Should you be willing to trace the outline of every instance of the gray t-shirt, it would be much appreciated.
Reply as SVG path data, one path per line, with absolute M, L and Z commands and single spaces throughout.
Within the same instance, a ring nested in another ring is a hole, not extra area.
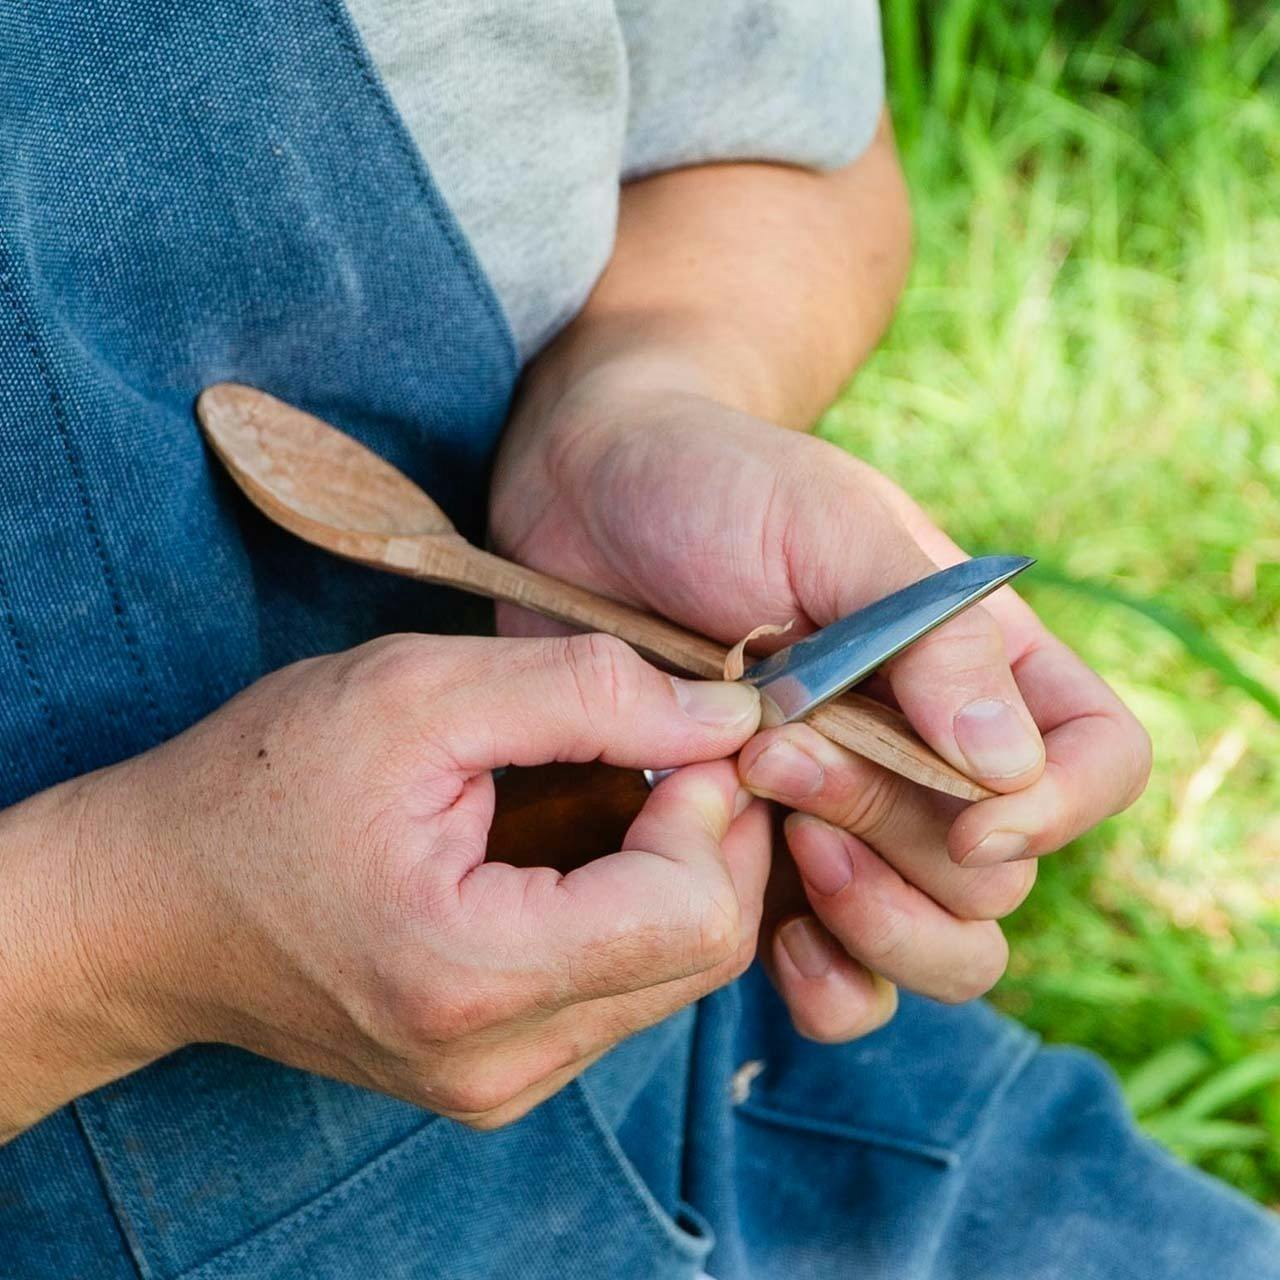
M 349 10 L 399 112 L 504 306 L 523 359 L 534 353 L 579 311 L 613 250 L 619 182 L 663 169 L 718 160 L 770 160 L 818 168 L 836 168 L 858 156 L 871 140 L 883 101 L 883 70 L 876 0 L 348 0 Z

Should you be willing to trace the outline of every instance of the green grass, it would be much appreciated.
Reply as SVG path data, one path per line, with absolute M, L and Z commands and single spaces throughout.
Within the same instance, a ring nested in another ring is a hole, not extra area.
M 1178 1152 L 1273 1206 L 1280 1202 L 1280 10 L 1208 0 L 1052 4 L 1047 0 L 888 0 L 884 11 L 893 100 L 916 212 L 917 257 L 911 283 L 888 341 L 824 420 L 823 432 L 896 477 L 967 547 L 1039 555 L 1025 592 L 1044 617 L 1121 691 L 1153 733 L 1158 763 L 1146 798 L 1045 865 L 1037 892 L 1009 924 L 1015 955 L 996 1000 L 1049 1039 L 1090 1045 L 1115 1065 L 1146 1128 Z

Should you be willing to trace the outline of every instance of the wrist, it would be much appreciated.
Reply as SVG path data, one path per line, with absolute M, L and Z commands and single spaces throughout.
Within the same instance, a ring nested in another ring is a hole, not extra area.
M 5 1041 L 0 1051 L 0 1142 L 72 1099 L 141 1067 L 179 1046 L 184 1040 L 161 992 L 172 985 L 172 958 L 164 958 L 166 928 L 155 900 L 155 876 L 144 873 L 145 854 L 127 836 L 129 798 L 121 784 L 127 765 L 70 781 L 21 803 L 0 815 L 0 864 L 4 888 L 0 903 L 0 991 L 6 1012 Z M 164 983 L 158 977 L 167 965 L 170 971 Z
M 490 522 L 495 538 L 508 554 L 514 551 L 510 530 L 530 526 L 532 501 L 542 495 L 553 506 L 558 498 L 584 492 L 583 479 L 619 432 L 629 433 L 675 400 L 734 406 L 728 382 L 716 379 L 691 345 L 680 342 L 676 333 L 635 321 L 625 327 L 597 324 L 586 335 L 571 330 L 542 354 L 526 373 L 505 433 L 491 485 Z
M 696 312 L 600 314 L 587 311 L 532 363 L 524 375 L 521 393 L 512 416 L 512 428 L 540 431 L 548 424 L 576 416 L 575 407 L 590 405 L 598 411 L 612 404 L 629 404 L 636 396 L 690 395 L 770 421 L 786 422 L 788 416 L 783 389 L 773 375 L 771 364 L 729 316 Z

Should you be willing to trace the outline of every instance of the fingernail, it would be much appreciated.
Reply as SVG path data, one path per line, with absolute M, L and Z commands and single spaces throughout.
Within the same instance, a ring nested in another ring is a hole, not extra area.
M 980 699 L 969 704 L 955 716 L 953 727 L 957 743 L 972 771 L 981 777 L 994 778 L 1016 777 L 1035 768 L 1041 762 L 1043 747 L 1037 736 L 1033 736 L 1024 719 L 1007 702 L 997 699 Z
M 735 796 L 733 812 L 734 820 L 743 814 L 754 798 L 752 794 L 743 788 L 738 788 Z
M 884 1012 L 884 1022 L 889 1021 L 897 1012 L 899 1001 L 899 995 L 897 986 L 881 975 L 874 972 L 870 974 L 876 995 L 877 1006 Z
M 994 865 L 1019 858 L 1025 855 L 1029 849 L 1029 838 L 1021 833 L 1003 830 L 998 830 L 989 834 L 969 851 L 961 860 L 961 865 L 968 867 L 980 867 Z
M 755 760 L 746 774 L 746 782 L 753 788 L 781 798 L 799 799 L 813 795 L 821 788 L 824 775 L 822 767 L 813 757 L 785 740 L 779 740 L 768 746 Z
M 832 954 L 821 927 L 813 917 L 799 917 L 783 926 L 779 933 L 783 946 L 792 962 L 802 975 L 811 979 L 822 978 L 832 968 Z
M 793 839 L 790 843 L 797 865 L 805 881 L 820 895 L 831 896 L 843 890 L 853 877 L 853 869 L 846 840 L 840 832 L 822 821 L 794 820 L 797 826 L 803 825 L 805 832 L 803 838 Z
M 707 726 L 718 728 L 733 726 L 759 716 L 759 699 L 754 687 L 734 682 L 686 680 L 671 676 L 678 701 L 682 709 L 693 719 Z

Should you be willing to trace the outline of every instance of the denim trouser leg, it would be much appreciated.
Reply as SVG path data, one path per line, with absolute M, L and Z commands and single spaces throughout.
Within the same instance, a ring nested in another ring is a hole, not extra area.
M 751 1063 L 749 1090 L 717 1105 L 712 1089 L 695 1090 L 686 1164 L 691 1203 L 709 1219 L 718 1241 L 706 1268 L 718 1280 L 844 1280 L 1029 1280 L 1035 1276 L 1076 1280 L 1157 1280 L 1183 1276 L 1221 1280 L 1280 1280 L 1280 1217 L 1177 1161 L 1136 1130 L 1112 1075 L 1095 1057 L 1075 1049 L 1042 1049 L 1028 1032 L 980 1003 L 951 1008 L 908 995 L 889 1027 L 844 1047 L 808 1045 L 791 1031 L 780 1003 L 755 972 L 742 982 L 739 1010 L 724 1009 L 722 1036 L 739 1067 Z

